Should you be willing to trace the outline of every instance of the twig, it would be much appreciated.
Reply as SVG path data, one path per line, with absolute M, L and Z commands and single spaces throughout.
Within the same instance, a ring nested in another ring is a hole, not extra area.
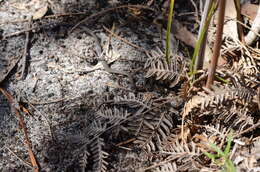
M 226 4 L 226 0 L 220 0 L 219 9 L 218 21 L 217 30 L 216 39 L 214 45 L 214 50 L 212 60 L 208 70 L 208 77 L 206 85 L 206 88 L 210 89 L 211 85 L 212 85 L 214 80 L 214 76 L 216 69 L 217 64 L 220 53 L 221 46 L 222 40 L 223 31 L 224 21 L 225 10 Z
M 26 78 L 25 77 L 25 73 L 27 60 L 28 52 L 27 54 L 28 50 L 29 41 L 30 31 L 28 31 L 24 34 L 26 34 L 26 37 L 24 49 L 21 61 L 19 61 L 23 64 L 21 64 L 22 66 L 21 71 L 21 75 L 17 78 L 18 80 Z M 32 17 L 30 17 L 30 19 L 28 23 L 28 29 L 30 29 L 32 20 Z
M 135 141 L 136 139 L 137 138 L 133 138 L 129 139 L 125 141 L 121 142 L 115 145 L 119 147 L 120 146 L 128 144 Z
M 118 39 L 133 47 L 138 49 L 139 50 L 143 52 L 148 53 L 146 50 L 141 47 L 138 46 L 132 43 L 121 37 L 114 33 L 104 26 L 102 27 L 109 33 Z
M 16 116 L 19 120 L 19 123 L 23 130 L 24 131 L 25 143 L 27 145 L 28 151 L 32 166 L 33 166 L 33 171 L 35 172 L 39 172 L 39 167 L 37 163 L 36 159 L 32 150 L 32 145 L 29 139 L 29 137 L 27 129 L 23 118 L 21 114 L 20 113 L 19 109 L 19 105 L 16 101 L 11 95 L 11 94 L 2 88 L 0 86 L 0 90 L 2 93 L 7 99 L 10 105 L 14 108 Z
M 43 105 L 57 103 L 63 101 L 68 101 L 74 99 L 79 98 L 79 96 L 72 97 L 66 96 L 68 97 L 60 98 L 55 100 L 45 101 L 44 102 L 34 101 L 33 100 L 29 102 L 25 102 L 28 103 L 29 103 L 33 105 Z
M 32 31 L 38 28 L 39 27 L 34 27 L 27 29 L 23 30 L 8 34 L 3 36 L 2 40 L 4 40 L 10 37 L 16 36 L 22 34 L 22 33 Z M 77 13 L 70 13 L 58 14 L 47 16 L 40 19 L 45 19 L 54 18 L 66 16 L 77 15 L 83 15 L 87 13 L 84 12 L 81 12 Z M 0 25 L 3 24 L 12 23 L 16 23 L 20 22 L 21 23 L 30 21 L 30 19 L 27 19 L 23 20 L 19 20 L 4 22 L 0 23 Z M 37 20 L 32 20 L 35 21 Z
M 243 131 L 242 131 L 234 136 L 234 138 L 236 138 L 242 135 L 243 134 L 244 134 L 253 130 L 259 127 L 260 127 L 260 121 L 257 121 L 259 122 L 254 125 L 248 128 Z
M 234 0 L 235 7 L 237 12 L 237 20 L 241 22 L 242 23 L 241 9 L 240 0 Z M 238 23 L 237 22 L 237 27 L 239 39 L 244 45 L 245 41 L 245 37 L 244 36 L 243 29 L 242 25 L 241 25 Z
M 241 22 L 237 20 L 235 21 L 244 27 L 250 30 L 249 32 L 253 32 L 256 36 L 260 37 L 260 34 L 256 31 L 258 30 L 252 30 L 252 28 Z M 249 33 L 248 32 L 248 34 L 249 34 Z
M 22 162 L 27 166 L 31 168 L 33 167 L 27 162 L 21 158 L 14 152 L 9 148 L 5 146 L 6 149 L 18 159 Z
M 150 166 L 145 168 L 146 169 L 141 169 L 144 171 L 149 171 L 147 170 L 153 169 L 167 163 L 172 161 L 176 159 L 181 157 L 182 156 L 184 155 L 177 155 L 175 156 L 171 156 L 165 160 L 158 163 L 156 163 Z M 188 153 L 184 153 L 182 154 L 186 154 Z
M 259 110 L 260 112 L 260 87 L 258 87 L 257 94 L 257 101 Z
M 50 135 L 53 141 L 56 141 L 57 140 L 55 136 L 53 131 L 53 127 L 50 120 L 48 118 L 45 113 L 41 113 L 35 106 L 28 102 L 28 105 L 32 107 L 35 111 L 45 118 L 46 121 L 48 126 L 49 132 Z
M 10 66 L 12 67 L 9 67 L 8 71 L 4 74 L 2 75 L 4 76 L 0 76 L 0 85 L 7 79 L 7 75 L 8 77 L 9 75 L 18 63 L 20 60 L 20 58 L 23 56 L 21 56 Z
M 75 25 L 69 32 L 70 33 L 76 28 L 80 25 L 85 22 L 90 21 L 90 19 L 92 19 L 96 17 L 98 17 L 107 13 L 113 11 L 124 8 L 140 8 L 147 9 L 152 11 L 156 11 L 154 9 L 146 6 L 140 5 L 121 5 L 123 6 L 114 7 L 106 9 L 97 13 L 91 15 L 87 17 Z
M 21 34 L 25 32 L 27 32 L 34 31 L 32 30 L 39 28 L 37 27 L 33 27 L 29 29 L 26 29 L 19 31 L 8 34 L 3 36 L 2 40 L 4 40 L 10 37 L 16 36 Z
M 189 15 L 194 15 L 196 13 L 194 12 L 181 12 L 177 14 L 175 14 L 179 17 Z
M 197 21 L 199 21 L 199 14 L 197 6 L 195 2 L 193 1 L 195 0 L 190 0 L 190 1 L 192 4 L 195 10 L 195 16 Z
M 41 19 L 43 19 L 55 18 L 67 16 L 80 15 L 84 15 L 87 13 L 85 12 L 80 12 L 76 13 L 65 13 L 50 15 L 42 17 Z M 20 20 L 11 20 L 13 21 L 0 22 L 0 25 L 4 24 L 8 24 L 19 23 L 29 22 L 30 19 L 24 19 Z M 33 20 L 33 21 L 40 20 L 40 19 L 35 19 L 37 20 Z

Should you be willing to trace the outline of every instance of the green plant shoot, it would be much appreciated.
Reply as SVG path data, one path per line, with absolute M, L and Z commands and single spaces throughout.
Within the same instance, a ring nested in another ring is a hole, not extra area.
M 207 16 L 207 19 L 201 31 L 202 32 L 200 36 L 198 41 L 196 43 L 192 59 L 190 65 L 190 69 L 189 76 L 192 78 L 194 78 L 194 76 L 196 73 L 195 68 L 195 64 L 196 58 L 198 54 L 200 48 L 206 32 L 211 20 L 213 15 L 215 12 L 217 8 L 217 4 L 218 3 L 214 2 L 211 7 Z
M 171 0 L 170 3 L 170 8 L 168 16 L 167 28 L 166 37 L 166 60 L 168 64 L 170 63 L 171 49 L 171 28 L 173 13 L 174 4 L 175 0 Z
M 225 148 L 224 152 L 218 147 L 217 146 L 217 145 L 210 143 L 210 147 L 218 154 L 213 154 L 206 152 L 204 152 L 205 155 L 209 157 L 212 161 L 212 162 L 216 164 L 216 165 L 223 166 L 221 162 L 216 160 L 217 159 L 224 159 L 224 170 L 221 171 L 226 172 L 236 172 L 236 169 L 232 161 L 232 160 L 229 159 L 229 155 L 231 150 L 231 144 L 233 139 L 232 136 L 228 136 L 227 144 Z

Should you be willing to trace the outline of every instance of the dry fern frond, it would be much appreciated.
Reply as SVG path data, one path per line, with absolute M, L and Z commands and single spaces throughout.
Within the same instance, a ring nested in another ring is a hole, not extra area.
M 256 76 L 260 74 L 260 73 L 256 73 L 253 75 L 245 75 L 239 72 L 230 70 L 228 69 L 222 68 L 224 69 L 218 70 L 218 71 L 222 78 L 228 78 L 230 81 L 229 85 L 233 85 L 237 88 L 240 87 L 244 87 L 253 89 L 257 89 L 259 87 L 260 83 L 259 77 Z
M 170 135 L 168 135 L 165 139 L 161 141 L 159 148 L 159 150 L 164 151 L 162 150 L 167 150 L 168 145 L 170 147 L 177 142 L 180 142 L 182 138 L 181 133 L 181 128 L 182 130 L 181 126 L 178 126 L 172 130 L 171 131 Z M 186 141 L 190 140 L 191 136 L 191 131 L 189 127 L 188 126 L 184 126 L 184 131 L 183 136 Z
M 129 106 L 133 108 L 140 107 L 144 107 L 148 109 L 152 108 L 151 107 L 152 101 L 152 97 L 147 97 L 143 94 L 140 94 L 136 95 L 133 93 L 129 93 L 129 94 L 122 97 L 123 96 L 116 96 L 114 99 L 114 103 L 116 104 L 120 104 L 118 105 L 123 104 Z
M 218 138 L 224 139 L 230 131 L 230 129 L 217 123 L 216 125 L 212 126 L 203 126 L 204 129 L 205 127 L 205 133 L 209 139 L 210 142 L 211 140 L 213 144 L 215 141 L 216 140 L 212 138 L 216 137 L 215 138 L 217 137 Z
M 107 108 L 103 109 L 103 108 L 98 111 L 97 114 L 97 118 L 102 121 L 103 121 L 107 124 L 114 125 L 120 124 L 122 121 L 126 121 L 130 114 L 130 113 L 126 112 L 128 111 L 122 108 L 119 109 L 115 107 L 111 108 Z
M 85 172 L 86 167 L 88 163 L 88 159 L 90 155 L 88 151 L 87 153 L 86 149 L 81 156 L 80 161 L 79 159 L 79 164 L 82 170 L 80 171 Z
M 166 81 L 170 81 L 170 87 L 174 87 L 179 81 L 183 73 L 185 64 L 185 60 L 180 56 L 176 55 L 176 56 L 171 58 L 171 60 L 169 64 L 166 62 L 165 55 L 160 50 L 159 53 L 152 51 L 152 56 L 147 60 L 145 64 L 145 68 L 147 69 L 146 78 L 152 77 L 154 76 L 156 80 Z
M 91 124 L 87 127 L 86 132 L 87 130 L 87 135 L 88 137 L 92 136 L 96 136 L 101 134 L 105 132 L 107 128 L 107 124 L 102 122 L 99 120 L 93 120 Z
M 190 83 L 187 81 L 185 82 L 181 85 L 181 89 L 180 87 L 178 94 L 181 98 L 186 99 L 188 98 L 188 92 L 190 88 Z
M 178 169 L 176 163 L 172 162 L 168 162 L 166 163 L 161 165 L 154 170 L 151 171 L 155 172 L 171 172 L 178 171 Z
M 197 156 L 201 155 L 201 151 L 200 150 L 196 145 L 196 144 L 192 142 L 188 143 L 183 143 L 181 144 L 177 139 L 174 143 L 168 144 L 162 147 L 162 149 L 161 153 L 169 155 L 168 159 L 171 159 L 171 157 L 176 157 L 176 159 L 180 159 L 181 158 Z
M 160 141 L 158 140 L 163 140 L 170 133 L 170 129 L 173 127 L 173 123 L 170 116 L 165 114 L 165 113 L 160 114 L 159 112 L 155 113 L 151 113 L 141 114 L 134 119 L 128 124 L 128 128 L 130 132 L 137 136 L 137 140 L 134 143 L 138 145 L 140 147 L 145 149 L 149 151 L 155 151 L 156 149 L 156 144 Z
M 192 139 L 193 141 L 200 150 L 204 152 L 208 152 L 209 150 L 208 143 L 213 143 L 219 146 L 220 148 L 225 143 L 225 139 L 230 132 L 231 130 L 219 124 L 214 125 L 216 126 L 210 126 L 206 125 L 200 126 L 196 126 L 202 130 L 204 131 L 200 134 L 195 134 Z
M 260 66 L 259 60 L 260 54 L 259 50 L 258 52 L 252 48 L 248 46 L 243 45 L 239 40 L 228 40 L 228 39 L 224 41 L 223 50 L 222 54 L 230 61 L 233 61 L 232 70 L 242 74 L 245 75 L 254 75 L 254 76 L 259 72 Z
M 107 167 L 108 163 L 104 160 L 108 157 L 109 154 L 107 152 L 103 151 L 103 148 L 105 144 L 103 139 L 101 138 L 96 138 L 90 145 L 90 150 L 93 160 L 93 171 L 98 172 L 105 172 L 107 171 Z
M 240 107 L 234 104 L 234 105 L 231 106 L 230 109 L 223 109 L 219 116 L 216 119 L 216 121 L 221 121 L 224 123 L 229 123 L 229 127 L 230 126 L 233 128 L 238 128 L 238 131 L 242 131 L 246 126 L 251 126 L 254 124 L 253 119 L 251 116 L 249 116 L 251 112 L 248 108 L 249 107 Z
M 202 154 L 201 152 L 193 142 L 180 144 L 180 142 L 176 140 L 175 142 L 170 145 L 166 145 L 168 146 L 164 148 L 165 150 L 160 151 L 159 154 L 162 157 L 164 157 L 164 160 L 154 165 L 156 169 L 152 171 L 158 171 L 158 172 L 162 171 L 169 172 L 166 170 L 175 171 L 186 171 L 189 169 L 199 169 L 198 164 L 200 163 L 195 161 L 199 159 L 197 158 Z
M 243 87 L 235 88 L 227 88 L 229 87 L 222 88 L 218 88 L 216 87 L 212 90 L 214 91 L 208 90 L 204 92 L 199 92 L 198 95 L 193 96 L 185 105 L 183 110 L 182 117 L 182 126 L 184 126 L 184 122 L 186 117 L 191 113 L 192 115 L 192 122 L 195 123 L 200 124 L 201 122 L 205 122 L 205 115 L 213 115 L 213 121 L 224 111 L 234 105 L 242 107 L 246 107 L 250 105 L 251 106 L 250 104 L 254 104 L 252 100 L 253 100 L 253 96 L 254 96 L 252 91 L 248 89 Z M 232 114 L 228 113 L 224 115 L 233 116 L 234 116 L 234 114 Z M 182 136 L 183 134 L 183 128 L 182 130 Z M 223 118 L 223 113 L 222 116 Z
M 216 108 L 218 106 L 223 105 L 227 101 L 233 101 L 237 102 L 240 100 L 239 104 L 240 103 L 242 104 L 249 103 L 247 104 L 252 103 L 253 96 L 252 92 L 248 89 L 242 87 L 240 88 L 216 88 L 215 86 L 214 90 L 207 94 L 204 92 L 199 92 L 198 95 L 194 96 L 186 103 L 184 107 L 183 114 L 184 117 L 188 115 L 191 112 L 196 109 L 199 109 L 200 113 L 202 111 L 208 110 L 206 109 L 210 107 Z
M 260 158 L 260 139 L 258 138 L 250 145 L 254 145 L 253 146 L 250 150 L 246 148 L 247 147 L 241 145 L 237 146 L 237 148 L 233 157 L 234 157 L 234 164 L 235 164 L 238 171 L 260 171 L 260 166 L 259 162 Z

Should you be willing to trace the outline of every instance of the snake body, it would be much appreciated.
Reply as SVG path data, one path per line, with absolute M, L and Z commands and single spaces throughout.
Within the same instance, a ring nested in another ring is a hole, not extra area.
M 125 71 L 118 70 L 110 68 L 108 62 L 104 61 L 106 60 L 100 60 L 95 66 L 91 67 L 90 68 L 83 71 L 79 71 L 77 72 L 88 73 L 99 69 L 103 69 L 107 72 L 113 74 L 118 74 L 127 76 L 129 79 L 134 89 L 135 87 L 135 85 L 133 77 L 131 74 Z M 96 52 L 99 57 L 103 56 L 102 55 L 102 49 L 99 38 L 89 29 L 86 27 L 82 27 L 84 30 L 85 31 L 94 38 L 96 46 Z

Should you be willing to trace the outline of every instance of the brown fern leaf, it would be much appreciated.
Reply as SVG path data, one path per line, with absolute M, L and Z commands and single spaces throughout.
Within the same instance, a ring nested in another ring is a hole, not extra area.
M 86 132 L 87 130 L 87 135 L 88 137 L 93 136 L 97 136 L 103 133 L 107 130 L 107 124 L 102 122 L 99 120 L 93 120 L 91 124 L 87 127 Z
M 167 170 L 175 168 L 179 170 L 180 171 L 186 171 L 189 169 L 198 169 L 200 168 L 196 165 L 200 162 L 195 162 L 202 153 L 195 143 L 192 142 L 188 143 L 180 143 L 177 139 L 176 141 L 169 144 L 168 143 L 166 147 L 163 146 L 162 149 L 163 148 L 160 152 L 160 156 L 165 157 L 165 160 L 159 163 L 161 165 L 155 169 L 158 171 L 159 170 L 163 171 L 164 170 L 167 172 Z M 176 165 L 172 166 L 167 163 L 173 163 Z
M 152 97 L 148 97 L 148 98 L 144 95 L 146 94 L 139 94 L 135 95 L 135 94 L 130 92 L 128 95 L 124 95 L 123 97 L 121 96 L 116 96 L 114 99 L 114 103 L 119 105 L 122 104 L 129 106 L 133 108 L 140 107 L 144 107 L 148 109 L 152 108 L 151 107 L 152 101 Z
M 184 143 L 182 144 L 177 140 L 174 141 L 176 142 L 171 142 L 171 144 L 167 144 L 164 146 L 162 146 L 162 151 L 160 151 L 164 154 L 167 154 L 174 157 L 175 156 L 179 158 L 182 158 L 187 156 L 191 157 L 192 156 L 199 156 L 201 153 L 200 149 L 196 146 L 196 144 L 192 142 L 188 143 Z
M 184 107 L 183 114 L 184 117 L 188 115 L 191 112 L 196 109 L 200 109 L 200 112 L 205 110 L 206 108 L 211 107 L 215 107 L 219 106 L 223 104 L 227 101 L 236 101 L 240 100 L 241 102 L 239 103 L 243 104 L 247 103 L 251 103 L 253 98 L 253 95 L 251 91 L 245 88 L 241 87 L 242 88 L 214 88 L 214 91 L 211 91 L 208 95 L 204 92 L 199 92 L 198 95 L 193 96 L 185 105 Z
M 114 125 L 114 126 L 119 124 L 123 121 L 126 121 L 130 114 L 130 113 L 126 112 L 128 111 L 122 108 L 118 109 L 117 107 L 110 108 L 106 107 L 107 108 L 102 108 L 98 111 L 96 115 L 97 115 L 97 118 L 107 124 Z
M 250 152 L 247 148 L 246 150 L 244 145 L 244 147 L 240 145 L 238 146 L 237 150 L 239 150 L 240 151 L 236 151 L 235 155 L 232 157 L 234 157 L 234 161 L 233 161 L 236 166 L 238 172 L 239 171 L 260 171 L 259 161 L 260 157 L 259 153 L 260 147 L 260 140 L 258 136 L 258 139 L 256 138 L 252 145 L 252 147 L 250 150 Z
M 154 170 L 151 171 L 155 172 L 171 172 L 178 171 L 178 170 L 177 166 L 175 162 L 167 162 L 165 163 L 164 163 L 158 167 Z
M 157 112 L 158 113 L 151 113 L 141 114 L 135 118 L 132 122 L 129 122 L 129 124 L 128 128 L 130 132 L 137 136 L 137 140 L 134 143 L 138 145 L 140 147 L 145 149 L 149 151 L 153 151 L 157 150 L 156 145 L 159 141 L 159 140 L 163 140 L 166 136 L 170 134 L 170 130 L 173 126 L 173 123 L 169 115 L 166 115 L 166 113 L 161 114 Z
M 155 77 L 156 80 L 166 81 L 170 81 L 170 87 L 174 87 L 179 81 L 181 76 L 182 76 L 184 69 L 185 63 L 184 59 L 180 56 L 175 55 L 177 56 L 171 58 L 171 60 L 169 64 L 166 62 L 165 55 L 160 50 L 159 53 L 158 53 L 154 51 L 152 53 L 153 55 L 146 61 L 145 68 L 147 69 L 146 78 Z
M 90 153 L 86 151 L 85 150 L 81 156 L 80 161 L 79 159 L 80 166 L 82 170 L 80 171 L 85 172 L 85 170 L 88 164 L 88 159 L 90 155 Z
M 181 98 L 186 99 L 188 98 L 188 92 L 190 88 L 190 83 L 187 81 L 185 82 L 181 85 L 181 89 L 180 87 L 178 94 Z
M 242 107 L 235 104 L 231 106 L 230 109 L 223 108 L 221 113 L 220 114 L 215 120 L 220 122 L 220 121 L 225 124 L 227 124 L 227 123 L 233 128 L 238 128 L 238 131 L 240 131 L 244 129 L 244 128 L 248 126 L 252 126 L 254 124 L 253 119 L 254 118 L 250 116 L 250 114 L 252 110 L 250 111 L 248 107 Z
M 238 73 L 242 74 L 246 76 L 254 76 L 255 78 L 257 77 L 257 73 L 259 73 L 260 63 L 260 59 L 259 61 L 260 54 L 259 50 L 251 48 L 250 46 L 246 46 L 241 43 L 240 41 L 236 40 L 231 40 L 233 41 L 227 40 L 225 42 L 224 40 L 223 51 L 223 56 L 226 56 L 227 59 L 234 62 L 234 65 L 232 65 L 232 70 Z M 237 61 L 237 59 L 239 59 L 238 63 L 233 61 Z
M 243 68 L 246 68 L 243 65 L 239 66 L 240 70 L 237 71 L 233 69 L 230 70 L 230 69 L 223 68 L 219 70 L 218 71 L 222 78 L 228 78 L 230 80 L 230 84 L 235 86 L 236 87 L 244 87 L 253 89 L 257 89 L 259 86 L 260 85 L 259 76 L 256 76 L 260 74 L 259 72 L 255 72 L 255 73 L 251 75 L 252 74 L 245 74 L 241 73 L 242 67 Z M 259 68 L 260 70 L 260 65 Z
M 105 159 L 107 159 L 109 155 L 107 152 L 103 151 L 103 148 L 105 144 L 103 139 L 101 138 L 96 138 L 90 145 L 90 150 L 93 160 L 93 171 L 96 172 L 106 172 L 107 170 L 107 166 L 108 164 Z
M 209 125 L 204 125 L 199 127 L 201 131 L 204 131 L 200 134 L 195 134 L 192 139 L 196 144 L 196 145 L 201 151 L 206 152 L 210 151 L 208 144 L 209 143 L 213 143 L 219 146 L 220 147 L 222 147 L 222 145 L 225 141 L 226 137 L 231 131 L 231 130 L 224 126 L 219 124 L 214 125 L 216 126 Z

